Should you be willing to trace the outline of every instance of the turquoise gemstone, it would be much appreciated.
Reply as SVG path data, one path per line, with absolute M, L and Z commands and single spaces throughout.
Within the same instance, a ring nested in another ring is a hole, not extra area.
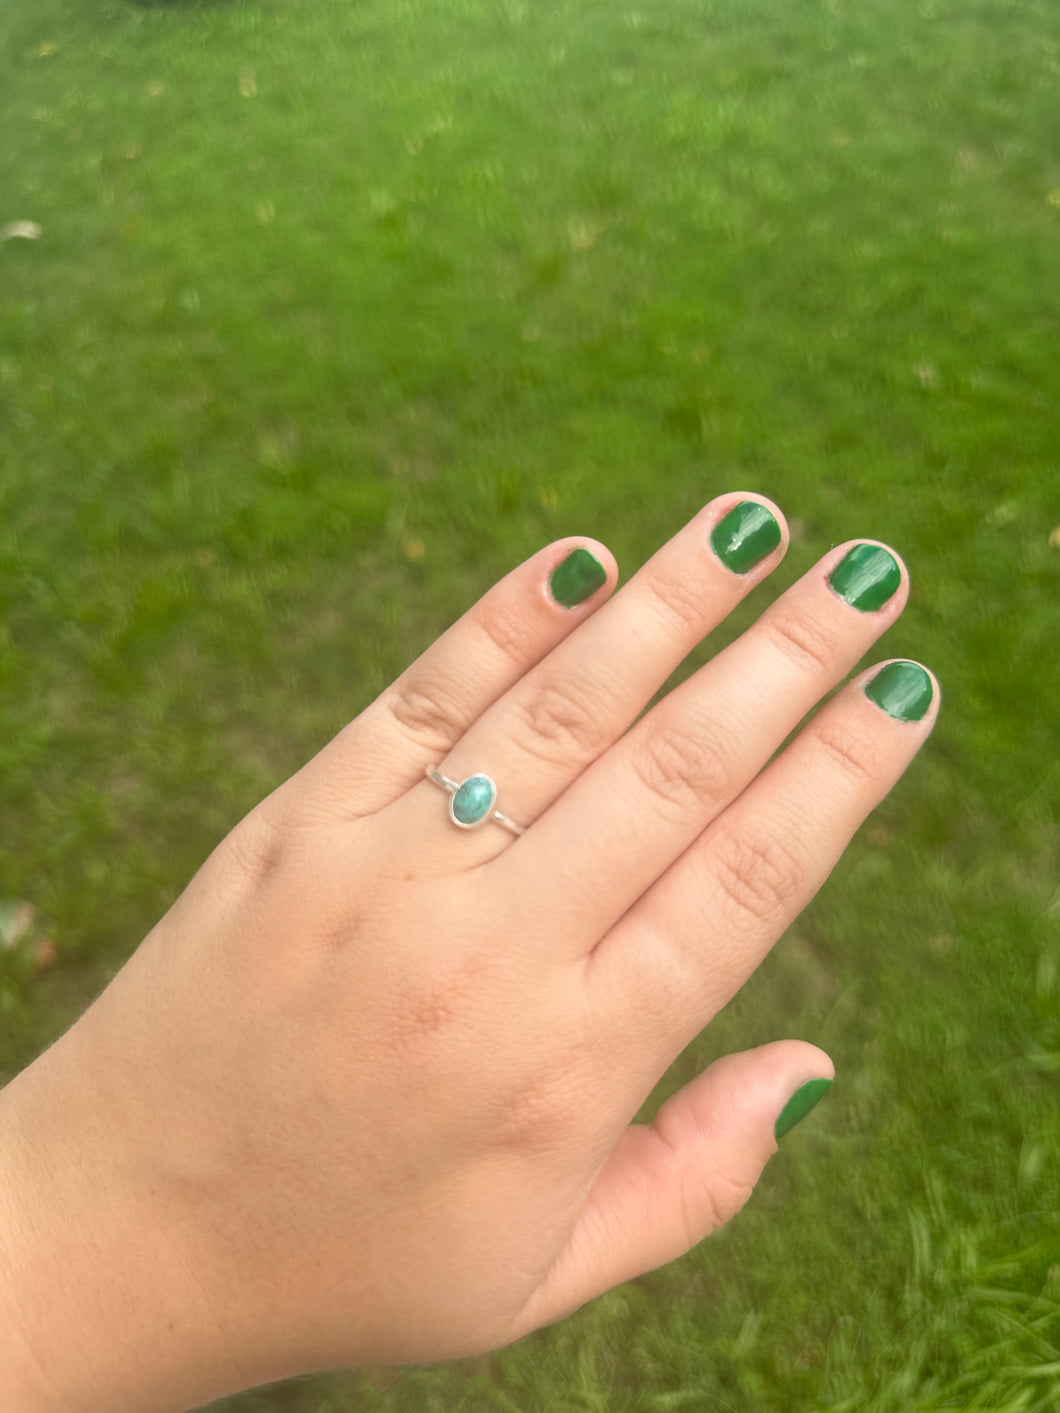
M 496 796 L 496 786 L 488 776 L 476 774 L 464 781 L 452 798 L 451 803 L 451 814 L 456 822 L 466 827 L 473 827 L 485 821 L 492 811 Z

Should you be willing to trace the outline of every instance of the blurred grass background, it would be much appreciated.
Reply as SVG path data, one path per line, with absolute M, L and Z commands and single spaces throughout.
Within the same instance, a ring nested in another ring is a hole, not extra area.
M 786 565 L 673 679 L 684 678 L 832 544 L 861 534 L 890 541 L 911 566 L 913 598 L 877 654 L 920 657 L 940 676 L 946 698 L 935 737 L 858 836 L 832 879 L 743 992 L 664 1078 L 645 1113 L 719 1053 L 794 1034 L 830 1050 L 839 1082 L 772 1163 L 745 1213 L 681 1262 L 622 1287 L 561 1325 L 481 1361 L 303 1379 L 218 1404 L 230 1413 L 775 1411 L 1043 1410 L 1060 1408 L 1060 895 L 1057 877 L 1058 296 L 1060 9 L 1053 0 L 632 0 L 389 0 L 259 0 L 255 3 L 11 0 L 0 9 L 0 457 L 0 937 L 0 1082 L 10 1077 L 77 1018 L 232 824 L 326 741 L 499 576 L 553 537 L 584 532 L 607 540 L 627 577 L 710 496 L 750 488 L 777 498 L 794 527 Z

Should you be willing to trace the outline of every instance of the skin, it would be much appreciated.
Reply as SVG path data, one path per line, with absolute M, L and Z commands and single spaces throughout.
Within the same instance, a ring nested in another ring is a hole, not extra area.
M 649 1125 L 630 1122 L 661 1074 L 734 994 L 825 880 L 858 825 L 895 783 L 933 727 L 939 692 L 921 723 L 894 721 L 862 692 L 878 663 L 839 691 L 772 763 L 776 748 L 902 613 L 909 577 L 878 612 L 858 612 L 826 584 L 850 543 L 833 549 L 731 645 L 636 720 L 682 659 L 783 558 L 789 537 L 747 576 L 733 575 L 711 551 L 710 530 L 732 506 L 755 495 L 732 492 L 711 502 L 614 595 L 618 566 L 602 543 L 574 536 L 543 548 L 496 585 L 325 748 L 234 827 L 104 992 L 67 1033 L 0 1094 L 0 1392 L 23 1413 L 175 1413 L 250 1386 L 325 1368 L 446 1360 L 500 1347 L 565 1315 L 617 1283 L 677 1258 L 740 1210 L 776 1146 L 772 1126 L 787 1100 L 806 1080 L 833 1075 L 830 1058 L 809 1043 L 787 1039 L 719 1060 L 668 1101 Z M 531 826 L 519 839 L 493 823 L 466 833 L 448 821 L 448 797 L 423 775 L 431 761 L 456 781 L 483 770 L 499 782 L 498 808 Z M 584 605 L 564 610 L 548 594 L 549 572 L 580 543 L 608 568 L 608 581 Z

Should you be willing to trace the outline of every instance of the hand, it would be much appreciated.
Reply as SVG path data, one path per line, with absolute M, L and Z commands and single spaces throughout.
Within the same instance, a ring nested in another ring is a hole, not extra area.
M 773 1151 L 776 1117 L 804 1082 L 832 1076 L 828 1056 L 793 1039 L 723 1058 L 668 1101 L 648 1126 L 629 1122 L 666 1068 L 735 992 L 826 878 L 855 829 L 892 786 L 929 733 L 938 705 L 937 683 L 920 668 L 870 669 L 833 698 L 770 765 L 777 747 L 895 620 L 907 598 L 906 571 L 884 551 L 840 545 L 767 609 L 755 625 L 638 720 L 646 704 L 699 641 L 780 561 L 788 543 L 779 511 L 762 498 L 730 493 L 710 503 L 609 601 L 618 570 L 604 545 L 579 537 L 553 543 L 506 576 L 347 728 L 231 831 L 107 989 L 70 1031 L 0 1094 L 0 1226 L 26 1366 L 43 1370 L 38 1407 L 73 1413 L 180 1410 L 242 1388 L 327 1367 L 449 1359 L 503 1346 L 628 1278 L 676 1258 L 741 1208 Z M 518 838 L 492 820 L 472 832 L 450 822 L 450 796 L 423 774 L 430 763 L 456 782 L 485 771 L 498 783 L 497 809 L 530 827 Z M 606 569 L 606 583 L 574 609 L 550 597 L 550 571 L 581 545 Z

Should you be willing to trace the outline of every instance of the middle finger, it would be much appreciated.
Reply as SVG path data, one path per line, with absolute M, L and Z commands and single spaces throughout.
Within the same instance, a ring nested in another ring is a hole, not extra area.
M 536 926 L 535 944 L 561 956 L 579 955 L 603 936 L 757 774 L 819 699 L 843 678 L 902 611 L 908 595 L 908 574 L 892 551 L 874 541 L 856 541 L 836 547 L 775 602 L 750 629 L 665 697 L 566 790 L 522 838 L 490 866 L 490 883 L 531 910 Z
M 530 824 L 560 797 L 578 775 L 617 740 L 698 642 L 724 619 L 749 590 L 780 562 L 788 543 L 782 515 L 765 497 L 732 494 L 712 500 L 642 566 L 626 585 L 528 672 L 468 729 L 438 766 L 444 776 L 460 782 L 479 772 L 495 779 L 498 789 L 497 807 L 513 820 Z M 489 827 L 452 841 L 452 853 L 470 870 L 516 847 L 500 829 Z M 435 828 L 446 828 L 437 800 L 437 785 L 424 780 L 397 804 L 398 809 L 414 813 L 420 836 L 427 818 Z

